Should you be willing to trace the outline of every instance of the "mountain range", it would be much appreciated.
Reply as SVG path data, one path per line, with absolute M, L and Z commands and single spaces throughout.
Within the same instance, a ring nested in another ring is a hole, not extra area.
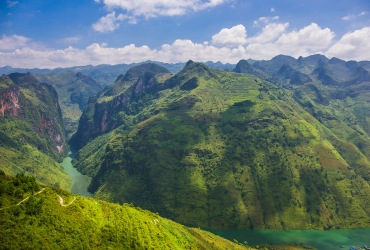
M 265 61 L 242 60 L 236 65 L 213 63 L 206 64 L 189 61 L 185 64 L 163 64 L 150 62 L 132 65 L 118 74 L 114 83 L 110 85 L 89 75 L 83 67 L 55 72 L 3 75 L 1 92 L 3 107 L 7 107 L 2 117 L 2 124 L 8 124 L 19 116 L 14 113 L 15 102 L 10 102 L 6 91 L 16 85 L 33 106 L 27 107 L 35 111 L 43 110 L 44 96 L 31 96 L 29 86 L 43 86 L 59 97 L 60 108 L 51 111 L 59 120 L 49 124 L 59 124 L 63 143 L 71 136 L 69 143 L 78 151 L 73 162 L 79 171 L 92 177 L 90 188 L 95 198 L 122 203 L 131 203 L 187 226 L 209 228 L 284 229 L 324 229 L 369 227 L 370 221 L 370 125 L 370 74 L 370 62 L 349 61 L 317 55 L 295 58 L 281 55 Z M 40 147 L 40 143 L 28 139 L 21 142 L 36 152 L 57 161 L 66 151 L 56 153 L 48 146 Z M 11 139 L 8 132 L 3 134 L 2 147 L 15 153 L 13 159 L 21 153 L 17 131 Z M 21 128 L 7 125 L 7 131 L 11 128 L 33 134 L 28 138 L 40 136 L 36 115 Z M 17 163 L 8 156 L 0 159 L 7 175 L 21 171 L 10 167 Z M 43 183 L 66 188 L 69 181 L 63 182 L 44 181 Z M 44 133 L 44 140 L 52 145 L 53 133 Z M 77 128 L 78 111 L 72 118 L 73 109 L 82 112 Z M 66 127 L 69 137 L 64 134 Z
M 321 229 L 366 227 L 370 224 L 369 195 L 369 111 L 369 62 L 346 62 L 336 58 L 328 59 L 318 54 L 308 57 L 295 59 L 287 56 L 278 56 L 268 61 L 259 61 L 252 64 L 244 60 L 238 63 L 232 72 L 214 69 L 203 64 L 189 61 L 179 73 L 173 75 L 153 64 L 151 68 L 146 64 L 132 68 L 138 73 L 129 81 L 121 81 L 119 77 L 113 86 L 106 89 L 90 100 L 80 120 L 79 129 L 70 142 L 79 150 L 74 161 L 79 170 L 93 177 L 90 189 L 97 198 L 110 199 L 121 203 L 130 202 L 187 225 L 211 228 L 292 229 Z

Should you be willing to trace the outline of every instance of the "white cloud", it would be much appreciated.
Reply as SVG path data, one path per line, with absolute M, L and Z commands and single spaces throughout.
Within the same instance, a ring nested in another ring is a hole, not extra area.
M 313 51 L 327 48 L 332 44 L 335 33 L 328 28 L 323 29 L 316 24 L 317 23 L 312 23 L 312 24 L 303 28 L 298 31 L 294 31 L 284 34 L 278 39 L 276 43 L 281 46 L 286 46 L 292 49 L 295 47 L 304 47 L 308 51 Z
M 119 8 L 125 10 L 129 15 L 136 16 L 143 16 L 147 18 L 159 16 L 167 16 L 182 15 L 186 13 L 191 10 L 196 11 L 202 10 L 207 8 L 211 8 L 221 4 L 227 0 L 162 0 L 102 0 L 107 9 L 115 9 Z
M 127 16 L 122 14 L 120 14 L 116 17 L 115 11 L 111 12 L 113 13 L 108 14 L 105 16 L 100 18 L 98 22 L 94 23 L 92 26 L 94 30 L 100 32 L 104 32 L 104 33 L 113 31 L 118 28 L 119 28 L 120 24 L 120 21 L 122 21 L 125 19 L 127 19 Z
M 3 35 L 1 39 L 0 40 L 0 50 L 12 50 L 16 49 L 21 48 L 27 45 L 30 40 L 31 39 L 21 36 L 15 35 L 9 36 Z
M 346 16 L 342 17 L 342 20 L 348 21 L 352 19 L 355 19 L 362 16 L 367 14 L 368 13 L 364 11 L 357 15 L 353 14 L 349 14 Z
M 261 17 L 257 20 L 256 20 L 252 23 L 256 26 L 260 25 L 261 24 L 267 24 L 273 22 L 271 21 L 275 21 L 279 19 L 279 16 L 276 16 L 272 17 Z
M 317 53 L 320 53 L 331 45 L 335 34 L 327 28 L 322 30 L 317 24 L 313 23 L 297 31 L 286 32 L 286 28 L 288 27 L 288 23 L 284 24 L 270 24 L 265 27 L 262 33 L 252 38 L 248 39 L 249 43 L 245 49 L 248 56 L 244 58 L 263 59 L 268 59 L 280 54 L 289 55 L 294 57 L 305 56 Z M 274 30 L 273 28 L 275 25 L 280 28 L 281 33 L 277 32 L 274 35 Z
M 261 33 L 256 36 L 249 39 L 248 40 L 249 43 L 263 43 L 270 42 L 276 39 L 277 38 L 288 28 L 289 24 L 289 23 L 282 24 L 274 23 L 269 23 L 271 24 L 267 24 L 263 29 Z
M 81 37 L 79 36 L 74 36 L 72 37 L 67 37 L 60 40 L 57 42 L 61 42 L 65 44 L 73 44 L 78 43 L 81 39 Z
M 343 35 L 341 39 L 328 50 L 325 54 L 330 57 L 334 57 L 333 56 L 347 60 L 370 60 L 370 43 L 367 41 L 370 41 L 370 26 L 369 26 Z
M 349 15 L 342 17 L 342 20 L 348 21 L 348 20 L 356 18 L 356 16 L 352 14 L 350 15 Z
M 276 9 L 272 8 L 271 7 L 270 12 L 274 12 L 275 10 Z
M 241 59 L 251 58 L 256 59 L 269 59 L 280 54 L 290 55 L 294 57 L 305 56 L 318 53 L 324 54 L 329 57 L 335 56 L 347 60 L 370 60 L 370 44 L 366 41 L 370 41 L 370 26 L 344 35 L 334 44 L 335 34 L 328 28 L 322 28 L 314 23 L 298 30 L 288 31 L 288 24 L 268 23 L 255 37 L 246 38 L 247 31 L 243 25 L 238 25 L 228 29 L 224 32 L 220 31 L 212 42 L 196 43 L 188 39 L 176 40 L 171 44 L 164 44 L 158 49 L 154 49 L 147 46 L 126 45 L 119 48 L 109 47 L 107 43 L 94 43 L 83 49 L 75 48 L 71 46 L 60 50 L 40 48 L 31 44 L 29 38 L 15 35 L 9 37 L 4 35 L 0 41 L 0 66 L 22 67 L 26 68 L 33 67 L 45 68 L 68 67 L 80 65 L 88 65 L 129 63 L 150 60 L 166 62 L 185 62 L 191 59 L 195 61 L 216 61 L 236 63 Z M 220 35 L 231 34 L 228 43 L 220 44 L 215 43 Z
M 129 24 L 137 24 L 139 17 L 152 18 L 160 16 L 170 16 L 183 15 L 190 11 L 199 11 L 205 9 L 215 7 L 229 0 L 93 0 L 97 3 L 102 2 L 107 10 L 112 11 L 112 13 L 100 18 L 98 22 L 93 25 L 94 30 L 104 32 L 113 31 L 119 27 L 119 21 L 122 21 L 127 18 Z M 122 9 L 126 14 L 119 14 L 117 18 L 113 14 L 115 9 Z
M 229 29 L 227 28 L 222 29 L 219 33 L 212 36 L 212 44 L 224 46 L 236 46 L 245 44 L 247 40 L 246 41 L 247 32 L 244 26 L 240 24 Z
M 10 8 L 14 6 L 20 2 L 16 1 L 13 1 L 7 0 L 8 7 Z

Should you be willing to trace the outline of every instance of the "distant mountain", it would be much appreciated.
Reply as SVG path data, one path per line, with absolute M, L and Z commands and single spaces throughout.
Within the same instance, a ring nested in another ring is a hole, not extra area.
M 240 60 L 233 70 L 233 72 L 239 73 L 243 73 L 253 75 L 265 80 L 269 78 L 269 75 L 261 70 L 255 68 L 251 66 L 247 60 Z
M 206 62 L 203 63 L 209 67 L 222 70 L 228 71 L 232 71 L 235 67 L 237 65 L 228 63 L 224 64 L 220 62 L 219 61 L 215 63 L 210 61 Z M 180 70 L 178 72 L 174 72 L 174 73 L 178 73 Z M 185 67 L 185 64 L 184 65 Z
M 307 75 L 298 71 L 298 70 L 293 69 L 290 65 L 284 64 L 279 70 L 276 75 L 281 77 L 287 80 L 289 80 L 289 84 L 296 84 L 300 85 L 312 81 L 312 79 Z
M 342 79 L 337 71 L 344 62 L 330 61 L 318 56 L 300 62 L 304 69 L 313 68 L 315 72 L 303 73 L 296 59 L 290 57 L 280 56 L 260 65 L 271 78 L 271 82 L 246 73 L 237 73 L 214 69 L 203 64 L 189 61 L 178 74 L 139 71 L 142 75 L 128 84 L 121 84 L 118 92 L 108 88 L 95 99 L 91 99 L 80 121 L 78 132 L 71 142 L 78 148 L 74 163 L 80 171 L 93 177 L 89 188 L 97 198 L 113 200 L 120 203 L 129 202 L 187 225 L 208 228 L 293 229 L 324 229 L 370 227 L 370 158 L 370 105 L 368 101 L 370 87 L 365 70 L 361 69 Z M 285 80 L 285 84 L 273 84 L 276 76 Z M 356 78 L 364 81 L 346 85 L 347 80 Z M 237 68 L 256 69 L 243 62 Z M 293 85 L 292 79 L 301 81 Z
M 16 73 L 14 72 L 23 73 L 31 73 L 35 75 L 57 73 L 64 71 L 72 71 L 76 74 L 79 72 L 94 79 L 98 83 L 103 87 L 107 86 L 112 85 L 120 74 L 125 74 L 127 70 L 135 66 L 145 63 L 154 63 L 160 66 L 167 68 L 170 72 L 175 74 L 182 70 L 186 63 L 167 63 L 152 61 L 148 61 L 140 63 L 122 64 L 112 65 L 104 64 L 95 66 L 91 65 L 81 66 L 77 66 L 65 68 L 47 69 L 41 69 L 35 68 L 31 69 L 27 68 L 15 68 L 8 66 L 0 67 L 0 75 L 5 74 Z M 205 63 L 207 65 L 213 68 L 216 68 L 224 70 L 230 71 L 236 66 L 233 64 L 217 62 L 215 63 L 210 61 Z
M 3 232 L 0 243 L 0 249 L 130 249 L 207 249 L 224 249 L 247 250 L 252 248 L 241 244 L 237 244 L 205 231 L 194 228 L 189 228 L 162 217 L 157 214 L 133 206 L 129 204 L 120 205 L 74 195 L 68 192 L 59 189 L 38 185 L 32 177 L 18 175 L 14 178 L 7 176 L 0 170 L 0 231 Z
M 288 64 L 289 65 L 294 66 L 297 64 L 297 60 L 291 56 L 279 55 L 277 56 L 276 56 L 270 60 L 264 60 L 258 61 L 253 64 L 253 67 L 260 69 L 270 74 L 276 73 L 284 64 Z
M 76 132 L 78 125 L 78 121 L 81 115 L 83 110 L 91 96 L 95 96 L 98 92 L 102 90 L 102 86 L 92 78 L 88 76 L 84 75 L 80 72 L 76 73 L 73 71 L 68 70 L 56 73 L 42 74 L 35 74 L 35 77 L 41 82 L 49 84 L 53 86 L 56 90 L 58 94 L 64 121 L 67 137 L 68 138 L 74 133 Z
M 8 174 L 16 175 L 14 174 L 25 171 L 26 173 L 35 175 L 40 182 L 68 189 L 71 185 L 71 181 L 68 176 L 57 162 L 64 158 L 69 149 L 66 142 L 61 111 L 59 106 L 57 93 L 53 87 L 47 84 L 40 83 L 36 78 L 29 74 L 14 73 L 7 75 L 3 75 L 0 80 L 0 168 Z

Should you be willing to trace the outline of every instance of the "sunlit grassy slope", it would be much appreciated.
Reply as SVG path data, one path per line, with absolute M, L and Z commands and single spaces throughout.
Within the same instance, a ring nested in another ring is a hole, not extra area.
M 0 249 L 7 249 L 172 249 L 252 249 L 245 246 L 236 244 L 220 237 L 196 228 L 188 228 L 149 211 L 134 207 L 128 204 L 120 205 L 98 200 L 73 195 L 60 189 L 45 187 L 41 193 L 35 193 L 41 189 L 32 177 L 27 177 L 19 175 L 14 178 L 5 176 L 0 171 L 0 230 L 1 234 Z M 36 194 L 24 202 L 17 206 L 18 202 L 32 194 Z M 61 206 L 59 195 L 62 199 L 65 206 Z
M 294 86 L 287 90 L 250 75 L 230 73 L 209 68 L 202 64 L 189 62 L 183 70 L 163 83 L 158 83 L 133 95 L 136 85 L 125 89 L 126 96 L 133 96 L 123 105 L 109 110 L 124 118 L 122 124 L 116 123 L 115 129 L 94 139 L 78 152 L 75 163 L 81 171 L 94 176 L 91 189 L 98 198 L 120 202 L 129 202 L 187 225 L 213 228 L 288 229 L 320 229 L 370 227 L 369 148 L 369 122 L 367 86 L 350 86 L 348 91 L 356 94 L 337 99 L 334 90 L 316 81 L 299 86 Z M 98 117 L 102 109 L 97 105 L 95 111 L 91 110 L 87 117 Z

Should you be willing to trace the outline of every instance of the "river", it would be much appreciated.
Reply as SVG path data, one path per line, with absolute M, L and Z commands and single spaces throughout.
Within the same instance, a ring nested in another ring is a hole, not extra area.
M 348 249 L 352 246 L 370 245 L 370 229 L 335 230 L 322 231 L 316 230 L 289 230 L 285 231 L 271 230 L 244 230 L 240 229 L 218 230 L 207 230 L 232 241 L 235 239 L 242 243 L 246 240 L 249 245 L 268 244 L 273 244 L 296 243 L 314 247 L 320 250 L 328 250 L 341 249 L 340 246 L 345 246 L 344 249 Z M 69 152 L 69 156 L 65 158 L 61 164 L 66 172 L 74 182 L 70 192 L 75 194 L 79 194 L 86 197 L 92 197 L 93 195 L 87 191 L 91 178 L 85 175 L 83 175 L 72 165 L 73 153 Z
M 62 163 L 60 163 L 63 167 L 65 172 L 69 175 L 73 182 L 73 183 L 72 187 L 70 191 L 75 194 L 79 194 L 86 197 L 91 197 L 94 195 L 93 194 L 87 191 L 87 189 L 90 183 L 91 179 L 91 177 L 84 175 L 81 174 L 77 169 L 73 167 L 72 162 L 72 161 L 74 154 L 73 152 L 69 152 L 68 157 L 64 158 Z
M 317 248 L 315 249 L 324 250 L 341 249 L 340 246 L 346 246 L 342 249 L 348 249 L 352 246 L 357 246 L 370 245 L 370 228 L 366 229 L 331 230 L 324 231 L 314 230 L 288 230 L 284 231 L 266 230 L 213 230 L 207 230 L 213 233 L 233 241 L 235 239 L 242 243 L 246 240 L 249 245 L 268 244 L 301 243 L 306 246 L 311 246 Z

